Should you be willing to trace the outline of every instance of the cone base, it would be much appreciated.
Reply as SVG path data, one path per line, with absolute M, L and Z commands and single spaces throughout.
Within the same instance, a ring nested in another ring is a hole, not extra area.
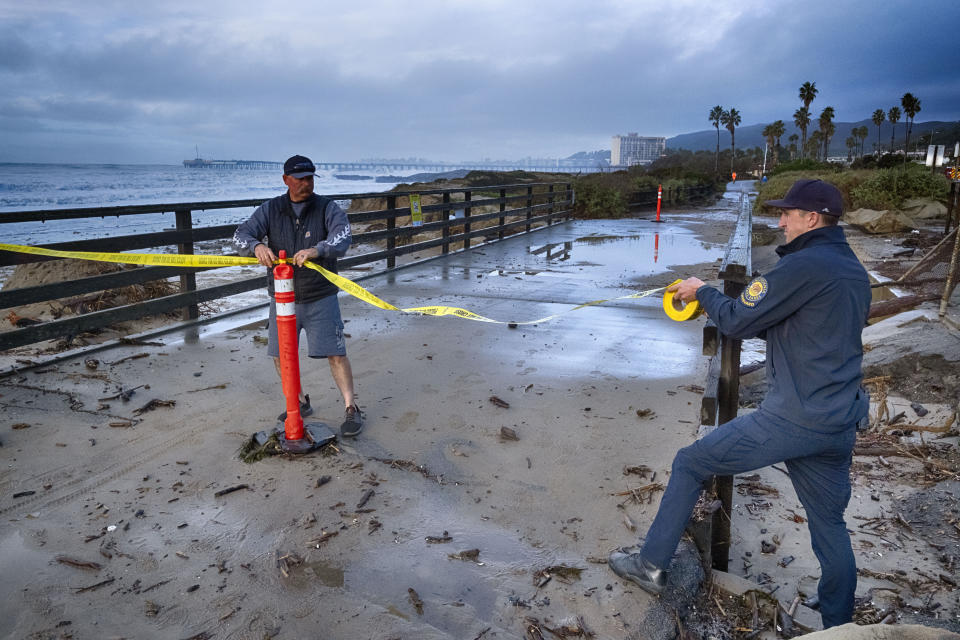
M 285 435 L 284 423 L 280 421 L 273 431 L 266 430 L 258 432 L 253 436 L 259 446 L 266 442 L 275 433 L 280 446 L 285 453 L 296 454 L 303 454 L 311 452 L 320 448 L 327 444 L 336 440 L 336 435 L 327 424 L 319 422 L 304 423 L 304 438 L 297 440 L 288 440 Z

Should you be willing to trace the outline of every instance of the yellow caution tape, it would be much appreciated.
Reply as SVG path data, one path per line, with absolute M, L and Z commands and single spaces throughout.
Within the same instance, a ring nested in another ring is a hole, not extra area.
M 683 304 L 678 300 L 674 301 L 674 292 L 666 291 L 663 297 L 663 308 L 667 316 L 676 321 L 685 321 L 694 319 L 704 312 L 698 301 L 694 301 L 682 307 L 677 306 L 678 303 Z M 667 289 L 683 281 L 679 279 L 668 285 Z
M 19 245 L 0 243 L 0 250 L 53 257 L 99 261 L 150 266 L 209 267 L 237 266 L 259 264 L 255 257 L 196 255 L 192 254 L 148 254 L 66 251 Z M 596 300 L 580 304 L 564 311 L 535 320 L 521 322 L 494 320 L 462 308 L 439 305 L 408 308 L 399 308 L 383 300 L 353 281 L 330 271 L 312 261 L 305 261 L 304 266 L 317 271 L 340 289 L 357 298 L 381 309 L 421 315 L 438 316 L 454 316 L 469 320 L 491 323 L 515 325 L 530 325 L 546 322 L 571 311 L 616 300 L 644 298 L 665 289 L 661 287 L 608 299 Z M 282 262 L 293 263 L 289 258 Z

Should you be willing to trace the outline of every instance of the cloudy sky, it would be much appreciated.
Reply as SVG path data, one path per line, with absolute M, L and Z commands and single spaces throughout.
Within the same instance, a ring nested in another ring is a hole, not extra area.
M 485 158 L 562 157 L 578 151 L 609 148 L 611 134 L 672 135 L 711 128 L 706 115 L 715 104 L 739 109 L 745 125 L 792 119 L 802 82 L 813 81 L 821 92 L 810 110 L 834 106 L 837 121 L 855 121 L 897 104 L 907 90 L 922 100 L 917 121 L 960 119 L 960 56 L 955 32 L 960 4 L 947 0 L 811 0 L 801 3 L 778 0 L 471 0 L 369 0 L 275 3 L 258 0 L 87 0 L 0 0 L 0 162 L 90 162 L 177 163 L 199 151 L 204 158 L 277 160 L 301 152 L 320 160 L 351 160 L 374 157 L 420 157 L 449 161 Z

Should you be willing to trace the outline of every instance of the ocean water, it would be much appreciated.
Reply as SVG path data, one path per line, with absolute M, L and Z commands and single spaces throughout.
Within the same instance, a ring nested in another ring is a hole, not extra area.
M 2 224 L 3 212 L 54 209 L 268 198 L 285 192 L 280 170 L 221 170 L 189 168 L 177 165 L 16 164 L 0 162 L 0 238 L 6 243 L 31 245 L 159 231 L 175 226 L 174 213 L 72 220 Z M 345 180 L 335 178 L 331 172 L 317 174 L 314 191 L 321 194 L 368 193 L 386 191 L 397 183 L 377 183 L 375 179 Z M 240 223 L 252 213 L 253 207 L 236 209 L 223 209 L 204 212 L 194 211 L 194 227 Z

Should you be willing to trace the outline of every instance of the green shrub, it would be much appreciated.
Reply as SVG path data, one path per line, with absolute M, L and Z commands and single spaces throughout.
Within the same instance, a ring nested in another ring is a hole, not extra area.
M 808 158 L 805 158 L 779 164 L 770 171 L 769 176 L 778 175 L 791 172 L 818 173 L 836 173 L 842 170 L 842 166 L 823 162 Z
M 866 208 L 878 210 L 895 209 L 900 208 L 906 199 L 919 197 L 946 200 L 949 189 L 949 183 L 945 177 L 939 174 L 931 175 L 925 167 L 909 163 L 906 168 L 893 168 L 874 171 L 871 176 L 850 191 L 852 208 Z
M 621 191 L 594 181 L 582 179 L 576 183 L 576 203 L 574 209 L 578 217 L 587 218 L 616 218 L 625 217 L 628 213 L 625 196 Z

